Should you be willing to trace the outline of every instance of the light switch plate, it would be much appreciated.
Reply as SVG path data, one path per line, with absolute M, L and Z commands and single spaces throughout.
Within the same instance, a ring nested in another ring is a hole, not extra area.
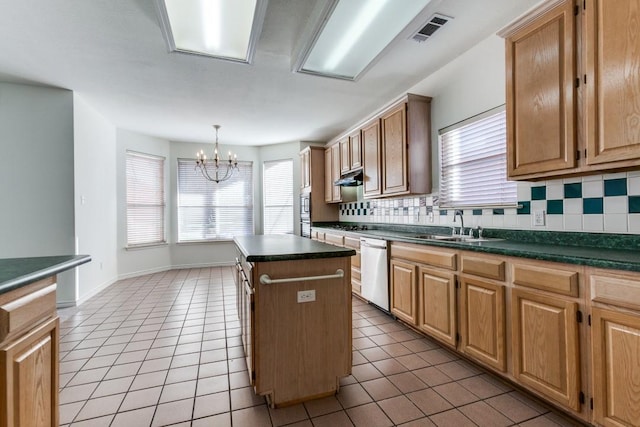
M 535 210 L 533 216 L 533 225 L 536 226 L 544 226 L 545 224 L 545 211 L 543 210 Z

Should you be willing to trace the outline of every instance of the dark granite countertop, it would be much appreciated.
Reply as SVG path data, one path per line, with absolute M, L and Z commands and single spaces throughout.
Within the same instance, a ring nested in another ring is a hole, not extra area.
M 85 263 L 91 261 L 90 255 L 65 255 L 63 256 L 33 257 L 0 259 L 0 294 L 7 292 L 36 281 L 56 274 Z
M 640 236 L 598 233 L 506 230 L 494 229 L 485 229 L 483 236 L 498 240 L 474 242 L 439 241 L 416 238 L 417 235 L 432 234 L 451 234 L 451 229 L 447 227 L 376 225 L 369 225 L 368 230 L 347 231 L 334 229 L 332 224 L 314 225 L 313 228 L 356 236 L 380 238 L 391 241 L 400 241 L 426 245 L 502 255 L 612 269 L 640 272 Z
M 356 254 L 355 250 L 346 248 L 342 248 L 293 235 L 254 235 L 234 237 L 234 241 L 248 262 L 260 262 L 325 258 L 330 258 L 352 256 Z

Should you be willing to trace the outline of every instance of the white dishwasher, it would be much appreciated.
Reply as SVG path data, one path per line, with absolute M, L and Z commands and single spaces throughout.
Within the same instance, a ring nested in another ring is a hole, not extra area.
M 364 299 L 388 312 L 390 308 L 389 299 L 388 268 L 387 241 L 385 240 L 366 238 L 360 238 L 361 254 L 361 295 Z

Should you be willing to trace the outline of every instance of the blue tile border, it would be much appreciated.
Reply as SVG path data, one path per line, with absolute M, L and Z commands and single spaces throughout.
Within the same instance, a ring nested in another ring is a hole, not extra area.
M 582 183 L 571 183 L 567 184 L 564 184 L 564 197 L 565 199 L 572 198 L 581 198 L 582 196 Z
M 547 200 L 547 214 L 552 215 L 560 214 L 558 215 L 560 215 L 564 213 L 563 211 L 563 207 L 564 201 L 562 200 Z
M 545 200 L 546 198 L 546 186 L 533 186 L 535 187 L 531 187 L 531 200 Z
M 583 214 L 603 214 L 603 198 L 600 197 L 596 198 L 583 198 Z
M 531 202 L 529 201 L 520 201 L 517 203 L 523 207 L 519 208 L 518 207 L 517 213 L 518 215 L 525 214 L 530 214 L 530 206 Z
M 628 213 L 640 213 L 640 196 L 629 196 L 628 199 Z
M 617 179 L 604 180 L 604 197 L 615 196 L 622 196 L 627 195 L 627 178 L 621 178 Z

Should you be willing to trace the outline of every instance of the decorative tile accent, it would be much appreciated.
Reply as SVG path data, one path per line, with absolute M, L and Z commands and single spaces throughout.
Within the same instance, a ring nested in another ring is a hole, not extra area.
M 518 205 L 521 205 L 522 207 L 517 209 L 519 210 L 517 212 L 519 216 L 520 215 L 530 214 L 530 206 L 531 202 L 529 201 L 518 201 Z
M 627 178 L 620 178 L 616 179 L 604 179 L 604 193 L 605 197 L 614 196 L 620 196 L 627 195 Z
M 552 215 L 562 215 L 563 213 L 563 200 L 547 200 L 547 214 Z
M 546 199 L 546 186 L 532 186 L 531 189 L 531 200 L 542 200 Z
M 603 214 L 603 198 L 584 198 L 583 201 L 583 213 L 586 215 L 599 214 Z
M 504 215 L 504 209 L 493 209 L 493 212 L 492 210 L 493 215 Z
M 482 209 L 475 209 L 472 211 L 472 215 L 482 215 Z
M 581 198 L 582 196 L 582 183 L 572 183 L 568 184 L 564 184 L 564 197 L 565 199 L 576 198 Z
M 629 196 L 628 199 L 628 212 L 629 214 L 636 213 L 640 213 L 640 196 Z

